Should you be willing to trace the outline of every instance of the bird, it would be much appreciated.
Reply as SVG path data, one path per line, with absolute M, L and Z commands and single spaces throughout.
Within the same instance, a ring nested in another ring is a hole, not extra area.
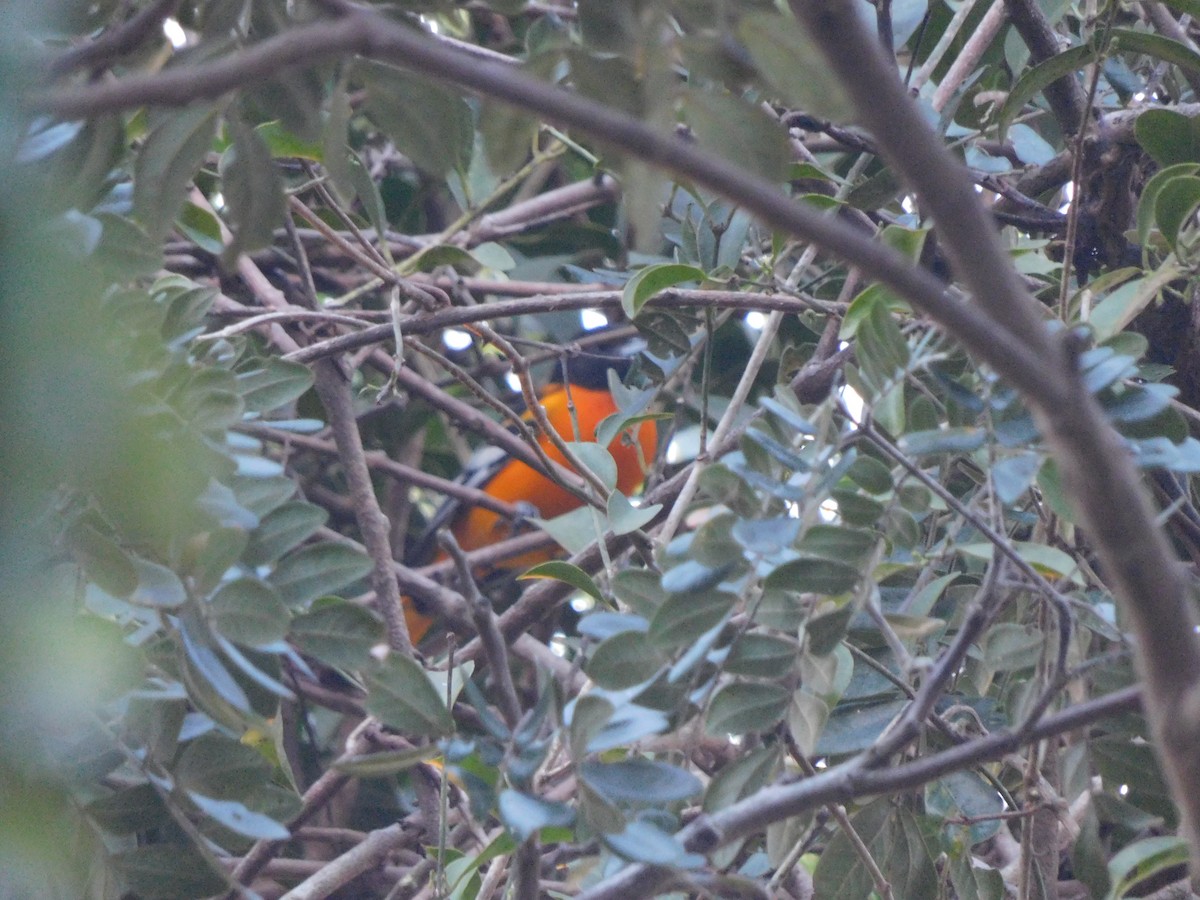
M 563 441 L 595 441 L 597 426 L 619 410 L 609 386 L 608 375 L 610 369 L 623 379 L 644 343 L 634 338 L 607 349 L 567 356 L 565 366 L 556 366 L 554 375 L 538 397 L 549 423 Z M 581 507 L 584 501 L 542 472 L 492 446 L 481 448 L 466 465 L 458 480 L 512 506 L 529 510 L 531 515 L 550 520 Z M 426 526 L 409 557 L 411 562 L 430 557 L 439 531 L 447 526 L 464 552 L 480 549 L 512 536 L 518 524 L 497 512 L 452 498 L 445 501 Z M 618 434 L 607 447 L 617 467 L 616 489 L 627 496 L 643 483 L 646 466 L 654 460 L 658 437 L 654 421 L 642 421 Z M 404 613 L 411 640 L 418 644 L 432 629 L 436 621 L 430 610 L 416 598 L 404 597 Z M 505 560 L 485 573 L 522 571 L 558 555 L 557 549 L 533 550 Z M 563 455 L 546 434 L 538 434 L 537 441 L 547 458 L 570 469 Z M 527 411 L 523 417 L 530 422 L 533 416 Z M 435 557 L 445 559 L 444 550 Z

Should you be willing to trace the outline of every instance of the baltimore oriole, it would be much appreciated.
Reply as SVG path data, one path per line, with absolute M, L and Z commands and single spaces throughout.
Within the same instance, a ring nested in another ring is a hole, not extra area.
M 566 365 L 567 384 L 563 380 L 563 366 L 556 366 L 556 375 L 539 397 L 549 423 L 564 441 L 594 441 L 598 425 L 618 410 L 607 383 L 610 368 L 623 378 L 640 343 L 627 342 L 614 352 L 583 354 L 568 358 Z M 546 520 L 580 508 L 582 500 L 541 472 L 495 448 L 483 448 L 467 465 L 461 480 L 508 504 L 528 507 Z M 515 524 L 493 510 L 447 501 L 431 520 L 425 537 L 416 544 L 428 552 L 435 530 L 448 525 L 461 549 L 468 551 L 482 548 L 511 536 Z M 607 446 L 617 466 L 616 488 L 626 495 L 636 489 L 644 479 L 644 467 L 654 459 L 658 433 L 653 422 L 643 422 L 622 432 Z M 411 639 L 418 643 L 434 622 L 418 602 L 406 597 L 403 607 Z M 556 556 L 556 550 L 532 551 L 507 560 L 496 568 L 505 571 L 523 570 Z M 537 440 L 548 459 L 567 466 L 564 456 L 543 433 Z

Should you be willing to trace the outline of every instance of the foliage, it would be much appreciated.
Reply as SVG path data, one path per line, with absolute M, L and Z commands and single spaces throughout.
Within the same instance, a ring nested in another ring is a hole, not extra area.
M 398 3 L 390 7 L 195 0 L 25 14 L 23 39 L 4 45 L 0 142 L 9 161 L 1 193 L 0 358 L 5 363 L 2 537 L 6 746 L 0 754 L 0 852 L 13 895 L 184 898 L 253 890 L 261 896 L 414 896 L 628 896 L 623 877 L 712 896 L 1041 897 L 1067 881 L 1115 898 L 1181 877 L 1190 849 L 1178 791 L 1137 708 L 1131 620 L 1038 407 L 889 284 L 753 216 L 748 197 L 716 194 L 684 159 L 697 146 L 829 220 L 849 223 L 924 275 L 962 276 L 916 196 L 854 121 L 854 102 L 812 35 L 784 5 L 767 2 Z M 1193 490 L 1200 356 L 1178 333 L 1193 328 L 1200 178 L 1195 44 L 1166 7 L 1143 20 L 1115 4 L 1092 16 L 1062 4 L 1040 23 L 1070 45 L 1044 59 L 1022 24 L 989 34 L 984 6 L 897 2 L 876 21 L 929 123 L 965 163 L 1041 316 L 1071 341 L 1079 379 L 1140 471 L 1179 558 L 1200 560 Z M 565 442 L 584 474 L 582 510 L 518 529 L 509 556 L 555 544 L 572 555 L 511 576 L 461 583 L 473 563 L 417 557 L 417 547 L 475 446 L 523 440 L 520 403 L 578 350 L 579 310 L 603 311 L 617 336 L 641 335 L 646 348 L 624 381 L 608 374 L 619 411 L 597 434 Z M 388 28 L 423 33 L 482 72 L 525 71 L 679 138 L 664 156 L 610 133 L 560 127 L 551 107 L 472 94 L 434 63 L 398 65 Z M 650 422 L 661 437 L 640 498 L 618 492 L 609 439 Z M 389 595 L 398 588 L 437 611 L 443 625 L 412 653 Z M 1096 109 L 1079 127 L 1053 98 L 1056 87 Z M 157 83 L 176 103 L 149 103 L 135 91 Z M 348 383 L 350 436 L 333 404 Z M 266 57 L 269 47 L 300 47 L 285 66 Z

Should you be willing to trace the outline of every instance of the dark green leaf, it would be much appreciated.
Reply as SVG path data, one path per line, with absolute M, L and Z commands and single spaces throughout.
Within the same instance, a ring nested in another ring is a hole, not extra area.
M 873 532 L 820 523 L 813 526 L 807 531 L 797 547 L 798 552 L 811 556 L 839 562 L 859 570 L 869 559 L 878 541 L 877 536 Z
M 207 104 L 194 104 L 183 109 L 165 112 L 155 122 L 135 159 L 134 174 L 134 211 L 152 237 L 159 239 L 166 233 L 181 206 L 194 175 L 212 146 L 221 112 L 219 107 Z
M 1190 176 L 1181 176 L 1171 179 L 1162 185 L 1155 202 L 1155 220 L 1165 239 L 1172 249 L 1176 249 L 1179 233 L 1187 224 L 1192 224 L 1191 219 L 1200 203 L 1200 177 Z
M 414 748 L 379 752 L 335 760 L 331 768 L 351 776 L 361 778 L 385 778 L 410 769 L 438 755 L 439 751 L 436 745 L 432 744 Z
M 847 705 L 843 704 L 836 707 L 830 716 L 815 748 L 817 755 L 843 756 L 865 749 L 875 742 L 896 716 L 900 714 L 906 705 L 906 701 L 898 700 L 883 703 Z
M 770 678 L 780 676 L 788 672 L 795 662 L 800 652 L 800 647 L 792 640 L 767 634 L 747 633 L 739 637 L 725 662 L 724 669 L 731 674 Z
M 269 149 L 257 132 L 236 120 L 229 120 L 228 125 L 234 141 L 221 160 L 222 191 L 228 208 L 235 239 L 226 250 L 227 257 L 234 260 L 239 253 L 264 247 L 272 242 L 275 228 L 282 226 L 285 213 L 283 185 Z M 304 368 L 297 364 L 280 361 L 284 366 Z
M 123 879 L 124 887 L 135 896 L 163 900 L 193 900 L 197 897 L 207 897 L 222 892 L 227 886 L 224 878 L 210 869 L 198 852 L 188 845 L 164 844 L 144 846 L 116 854 L 112 858 L 114 866 Z
M 690 643 L 713 627 L 728 615 L 737 599 L 735 595 L 717 591 L 706 591 L 698 594 L 674 593 L 657 610 L 651 620 L 649 638 L 656 647 L 667 649 Z
M 1009 90 L 1008 97 L 996 114 L 1001 139 L 1005 136 L 1008 125 L 1034 96 L 1061 78 L 1074 77 L 1074 73 L 1098 59 L 1099 51 L 1095 46 L 1089 44 L 1073 47 L 1059 53 L 1025 70 Z
M 379 63 L 358 62 L 358 69 L 368 90 L 364 110 L 405 155 L 419 167 L 433 175 L 443 175 L 457 168 L 466 169 L 472 150 L 473 123 L 470 108 L 459 94 L 428 79 Z
M 1001 828 L 1001 820 L 996 816 L 1004 810 L 1004 802 L 994 787 L 975 771 L 960 771 L 925 786 L 925 806 L 927 814 L 939 822 L 952 818 L 968 818 L 980 820 L 969 826 L 954 825 L 948 826 L 952 836 L 957 840 L 965 834 L 967 846 L 974 846 L 994 836 Z
M 803 558 L 782 564 L 772 571 L 765 581 L 766 588 L 834 595 L 845 593 L 854 587 L 861 576 L 859 569 L 852 565 L 829 559 Z
M 261 754 L 245 744 L 217 732 L 209 732 L 193 740 L 186 745 L 175 768 L 175 776 L 180 788 L 219 798 L 245 798 L 270 777 L 270 766 Z
M 590 678 L 602 687 L 612 690 L 619 690 L 639 684 L 653 677 L 666 661 L 659 653 L 645 633 L 629 630 L 609 637 L 596 647 L 586 665 L 586 672 Z
M 743 170 L 773 182 L 783 181 L 792 156 L 785 129 L 757 105 L 731 94 L 696 89 L 685 92 L 683 105 L 685 118 L 702 146 L 739 165 Z
M 341 544 L 321 543 L 300 549 L 281 560 L 269 579 L 289 606 L 294 609 L 305 609 L 314 599 L 333 592 L 367 575 L 372 567 L 370 559 L 359 551 Z
M 250 566 L 258 566 L 270 563 L 305 541 L 323 525 L 329 514 L 321 507 L 302 501 L 292 501 L 277 507 L 265 516 L 251 534 L 243 556 L 244 561 Z
M 232 640 L 252 646 L 259 646 L 281 640 L 287 632 L 289 612 L 276 591 L 269 585 L 255 578 L 243 577 L 223 584 L 212 597 L 210 605 L 212 627 L 219 633 Z
M 1174 110 L 1162 108 L 1152 108 L 1141 112 L 1135 123 L 1135 134 L 1138 141 L 1160 167 L 1164 167 L 1181 163 L 1200 163 L 1200 135 L 1195 132 L 1192 119 Z
M 775 727 L 782 717 L 791 696 L 790 691 L 778 684 L 739 681 L 724 685 L 714 696 L 709 708 L 704 727 L 708 733 L 717 736 L 769 731 Z
M 1188 861 L 1188 846 L 1185 840 L 1175 834 L 1141 839 L 1125 847 L 1110 859 L 1108 868 L 1113 887 L 1111 897 L 1129 897 L 1136 886 L 1167 870 L 1183 867 Z
M 277 358 L 271 358 L 264 361 L 262 367 L 238 375 L 238 388 L 247 410 L 251 412 L 270 412 L 299 398 L 313 384 L 313 375 L 307 366 Z
M 419 664 L 410 658 L 397 654 L 393 654 L 366 675 L 368 693 L 366 708 L 386 724 L 409 736 L 438 737 L 452 733 L 454 729 L 453 719 L 443 700 Z

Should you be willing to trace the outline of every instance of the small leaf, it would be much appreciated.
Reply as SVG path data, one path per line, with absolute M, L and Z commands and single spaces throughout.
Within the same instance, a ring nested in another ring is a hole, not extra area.
M 697 868 L 704 863 L 704 857 L 697 854 L 689 853 L 672 837 L 660 829 L 646 822 L 630 822 L 621 834 L 602 834 L 601 839 L 610 850 L 622 857 L 631 861 L 654 865 L 688 869 Z
M 766 577 L 765 584 L 766 588 L 779 588 L 795 591 L 834 595 L 841 594 L 853 589 L 862 575 L 855 566 L 827 559 L 803 558 L 780 565 Z
M 898 700 L 872 704 L 839 705 L 830 716 L 815 748 L 816 755 L 841 756 L 860 751 L 872 745 L 907 705 L 907 701 Z
M 925 786 L 925 812 L 941 822 L 951 818 L 970 818 L 980 820 L 969 826 L 953 825 L 948 827 L 954 840 L 958 840 L 960 835 L 965 835 L 967 844 L 971 847 L 991 838 L 1000 830 L 1001 822 L 997 815 L 1005 809 L 1004 801 L 994 787 L 976 772 L 967 770 L 951 774 Z
M 638 757 L 614 763 L 586 761 L 579 768 L 580 777 L 597 793 L 610 802 L 619 805 L 647 806 L 654 807 L 684 800 L 699 794 L 704 789 L 698 778 L 685 770 L 660 762 Z
M 439 737 L 453 733 L 454 723 L 449 711 L 419 664 L 410 658 L 397 654 L 393 654 L 367 674 L 365 679 L 368 689 L 366 708 L 386 724 L 407 735 L 425 737 Z
M 546 801 L 512 789 L 506 789 L 500 793 L 498 800 L 498 809 L 501 820 L 517 841 L 524 841 L 544 828 L 551 827 L 567 828 L 574 824 L 576 814 L 572 808 L 562 803 Z
M 1000 138 L 1004 138 L 1009 124 L 1033 97 L 1061 78 L 1072 77 L 1076 71 L 1094 62 L 1099 57 L 1099 49 L 1091 44 L 1085 44 L 1062 51 L 1025 70 L 1009 90 L 1008 96 L 996 115 Z
M 264 362 L 261 368 L 238 375 L 238 387 L 247 410 L 251 412 L 269 412 L 296 400 L 312 386 L 314 376 L 307 366 L 277 358 L 270 358 Z
M 614 489 L 608 498 L 607 513 L 609 528 L 615 535 L 624 535 L 637 530 L 650 523 L 658 514 L 662 508 L 662 504 L 653 504 L 642 506 L 634 506 L 624 494 Z
M 627 281 L 622 294 L 622 306 L 628 318 L 635 319 L 648 300 L 664 289 L 682 284 L 702 282 L 707 275 L 704 271 L 694 266 L 672 263 L 666 263 L 644 267 Z
M 737 599 L 735 595 L 717 591 L 707 591 L 697 595 L 682 593 L 673 594 L 655 613 L 650 623 L 649 638 L 656 647 L 667 649 L 690 643 L 715 626 L 730 613 Z
M 129 601 L 137 605 L 169 609 L 175 608 L 183 604 L 187 598 L 187 593 L 181 580 L 171 569 L 144 559 L 134 557 L 133 562 L 137 577 L 137 586 L 129 597 Z
M 747 633 L 738 638 L 725 663 L 724 670 L 731 674 L 770 678 L 779 676 L 787 672 L 794 664 L 800 652 L 800 647 L 792 640 L 767 634 Z
M 1155 204 L 1155 220 L 1165 239 L 1173 250 L 1177 249 L 1177 243 L 1180 231 L 1188 224 L 1195 224 L 1191 220 L 1200 202 L 1200 177 L 1190 176 L 1181 176 L 1168 180 L 1162 187 L 1157 196 Z
M 629 630 L 614 635 L 606 639 L 593 650 L 585 668 L 587 675 L 600 686 L 612 690 L 620 690 L 638 685 L 652 678 L 666 662 L 645 633 Z
M 286 827 L 268 816 L 251 810 L 240 802 L 229 800 L 219 800 L 189 791 L 188 797 L 205 815 L 234 832 L 257 840 L 287 840 L 291 834 Z
M 1112 857 L 1108 864 L 1109 875 L 1112 882 L 1110 897 L 1127 897 L 1137 885 L 1166 870 L 1184 866 L 1188 860 L 1188 847 L 1184 839 L 1176 835 L 1141 838 L 1126 846 Z
M 724 685 L 714 696 L 709 708 L 704 727 L 708 733 L 717 736 L 769 731 L 778 724 L 790 700 L 791 692 L 779 684 L 737 681 Z
M 590 596 L 597 601 L 603 603 L 605 598 L 593 579 L 588 574 L 578 567 L 567 562 L 559 560 L 551 560 L 532 567 L 519 577 L 522 580 L 553 579 L 563 582 Z
M 364 778 L 384 778 L 412 768 L 438 755 L 439 751 L 437 746 L 432 744 L 420 747 L 372 753 L 335 760 L 332 764 L 333 769 L 353 777 Z

